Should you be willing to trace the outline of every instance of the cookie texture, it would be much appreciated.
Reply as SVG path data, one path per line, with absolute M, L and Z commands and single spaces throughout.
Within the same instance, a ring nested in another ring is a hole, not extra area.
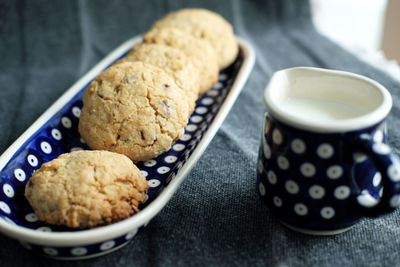
M 125 219 L 138 212 L 138 205 L 145 202 L 148 185 L 146 180 L 137 167 L 126 156 L 106 151 L 76 151 L 60 155 L 58 158 L 44 164 L 37 170 L 33 174 L 27 183 L 25 190 L 25 195 L 40 220 L 51 224 L 64 225 L 75 228 L 90 228 L 115 222 Z
M 209 42 L 198 38 L 196 38 L 191 35 L 176 28 L 164 27 L 162 28 L 155 28 L 145 34 L 143 38 L 146 43 L 150 43 L 163 44 L 181 50 L 193 64 L 199 73 L 199 84 L 200 88 L 199 91 L 201 95 L 208 90 L 217 82 L 219 70 L 217 62 L 217 57 L 215 52 Z
M 216 13 L 205 9 L 200 9 L 192 8 L 190 9 L 182 9 L 178 11 L 170 13 L 154 24 L 153 28 L 157 28 L 170 27 L 177 28 L 197 38 L 207 40 L 215 50 L 217 57 L 218 65 L 220 69 L 226 68 L 228 66 L 233 63 L 238 53 L 238 45 L 234 36 L 233 29 L 232 27 L 223 17 Z
M 83 106 L 80 117 L 78 129 L 81 136 L 91 149 L 106 150 L 116 152 L 126 155 L 134 162 L 144 161 L 157 156 L 163 152 L 169 150 L 172 145 L 183 133 L 189 117 L 189 109 L 187 97 L 171 76 L 161 69 L 150 64 L 136 61 L 137 62 L 124 62 L 113 65 L 98 76 L 87 88 L 83 97 Z
M 133 48 L 121 61 L 139 61 L 157 66 L 162 69 L 173 77 L 176 83 L 185 93 L 188 98 L 189 111 L 190 115 L 194 110 L 195 104 L 199 94 L 199 73 L 190 60 L 186 57 L 185 53 L 175 48 L 160 44 L 149 44 L 148 43 L 135 45 Z

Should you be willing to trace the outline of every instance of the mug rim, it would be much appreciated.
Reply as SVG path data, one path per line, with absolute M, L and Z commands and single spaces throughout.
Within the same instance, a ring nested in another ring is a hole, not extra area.
M 293 68 L 283 69 L 273 73 L 264 91 L 263 100 L 268 113 L 280 121 L 299 129 L 325 133 L 344 132 L 358 130 L 372 126 L 384 120 L 389 113 L 392 107 L 392 97 L 388 90 L 381 84 L 367 77 L 354 73 L 343 71 L 319 68 L 311 67 L 295 67 Z M 277 76 L 285 72 L 289 73 L 295 71 L 300 71 L 311 72 L 351 78 L 360 80 L 371 85 L 373 87 L 381 94 L 382 100 L 379 106 L 372 111 L 358 117 L 334 121 L 321 121 L 317 122 L 312 120 L 308 120 L 291 114 L 287 112 L 278 104 L 273 95 L 273 90 L 271 90 L 271 83 L 275 80 Z

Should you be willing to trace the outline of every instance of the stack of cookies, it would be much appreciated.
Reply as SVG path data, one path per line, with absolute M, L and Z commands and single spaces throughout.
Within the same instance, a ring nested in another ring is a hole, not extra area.
M 234 36 L 232 26 L 218 14 L 202 9 L 184 9 L 169 14 L 157 22 L 153 26 L 144 36 L 144 43 L 137 45 L 123 58 L 110 67 L 97 77 L 88 87 L 83 98 L 84 105 L 81 114 L 79 125 L 79 132 L 90 148 L 111 151 L 126 155 L 134 162 L 144 161 L 153 158 L 166 151 L 180 138 L 191 114 L 194 109 L 198 96 L 209 90 L 217 80 L 219 70 L 228 66 L 236 59 L 238 52 L 238 45 Z
M 157 22 L 144 36 L 144 43 L 136 45 L 126 56 L 111 66 L 97 77 L 87 88 L 83 97 L 83 106 L 79 123 L 79 133 L 93 151 L 79 151 L 61 155 L 56 159 L 42 165 L 31 177 L 25 188 L 25 195 L 40 220 L 53 224 L 58 224 L 79 228 L 90 228 L 119 221 L 129 217 L 138 212 L 138 205 L 145 202 L 148 185 L 145 178 L 134 164 L 153 158 L 166 151 L 180 138 L 194 109 L 197 98 L 211 88 L 217 80 L 219 70 L 232 64 L 238 53 L 238 46 L 233 33 L 232 26 L 218 14 L 202 9 L 184 9 L 169 14 Z

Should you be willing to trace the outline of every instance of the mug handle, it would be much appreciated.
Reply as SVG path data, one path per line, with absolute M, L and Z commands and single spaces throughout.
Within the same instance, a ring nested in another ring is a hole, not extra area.
M 356 211 L 368 217 L 376 217 L 393 211 L 400 206 L 400 160 L 391 150 L 389 146 L 383 143 L 373 141 L 372 135 L 366 134 L 362 134 L 353 142 L 353 150 L 367 155 L 380 173 L 382 178 L 382 182 L 383 192 L 379 202 L 375 206 L 369 207 L 365 207 L 359 204 L 356 198 L 361 195 L 359 191 L 355 199 L 356 204 L 355 205 Z

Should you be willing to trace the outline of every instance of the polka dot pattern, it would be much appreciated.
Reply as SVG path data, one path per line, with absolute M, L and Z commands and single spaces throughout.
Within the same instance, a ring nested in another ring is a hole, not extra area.
M 362 135 L 361 142 L 366 142 L 362 148 L 355 148 L 354 141 L 361 137 L 359 132 L 349 133 L 349 136 L 340 134 L 310 136 L 299 129 L 293 129 L 272 118 L 267 114 L 263 131 L 261 146 L 257 168 L 257 189 L 262 199 L 278 216 L 284 222 L 307 230 L 310 225 L 318 229 L 319 224 L 337 229 L 337 227 L 344 227 L 342 221 L 350 220 L 349 226 L 356 221 L 357 216 L 342 207 L 347 206 L 354 206 L 354 200 L 362 207 L 373 208 L 387 191 L 383 190 L 383 186 L 388 186 L 384 179 L 388 179 L 392 183 L 399 183 L 389 190 L 394 190 L 391 197 L 386 204 L 392 208 L 400 207 L 400 160 L 392 154 L 390 148 L 384 143 L 386 139 L 382 126 L 377 126 L 378 130 L 371 128 L 370 133 Z M 379 172 L 374 162 L 378 157 L 381 162 Z M 298 221 L 300 215 L 305 221 Z
M 390 148 L 386 144 L 380 143 L 375 143 L 372 148 L 374 152 L 378 153 L 379 154 L 385 155 L 390 153 L 391 152 Z
M 365 161 L 366 159 L 367 161 L 367 155 L 366 155 L 363 153 L 357 152 L 353 154 L 353 160 L 357 163 L 361 163 Z
M 291 149 L 292 149 L 294 153 L 301 154 L 305 152 L 306 150 L 306 146 L 304 142 L 300 139 L 297 138 L 293 140 L 291 144 Z
M 392 196 L 390 200 L 390 205 L 392 208 L 396 208 L 400 206 L 400 194 L 395 194 L 397 195 Z
M 382 178 L 382 177 L 381 173 L 377 172 L 376 173 L 373 178 L 373 185 L 376 187 L 380 185 Z
M 368 190 L 363 190 L 359 196 L 357 197 L 357 201 L 361 206 L 369 208 L 373 207 L 378 204 L 378 202 L 379 200 L 375 198 L 370 194 Z
M 158 187 L 161 183 L 162 182 L 156 179 L 150 179 L 152 180 L 148 180 L 148 183 L 149 187 L 154 188 L 154 187 Z
M 170 170 L 170 168 L 165 166 L 161 166 L 163 167 L 159 167 L 157 170 L 158 173 L 160 174 L 164 174 L 169 172 Z
M 265 187 L 263 183 L 259 183 L 259 191 L 261 195 L 261 196 L 265 196 L 266 190 L 265 192 Z
M 277 159 L 277 163 L 280 169 L 285 170 L 287 170 L 289 167 L 289 162 L 287 158 L 283 156 L 279 156 Z
M 395 182 L 399 182 L 400 180 L 400 165 L 398 164 L 391 164 L 387 170 L 387 174 L 392 181 Z
M 56 129 L 52 129 L 51 134 L 53 138 L 57 141 L 60 141 L 62 138 L 62 132 L 61 134 L 60 130 Z
M 282 199 L 280 197 L 276 196 L 273 197 L 273 202 L 276 207 L 281 207 L 283 204 Z
M 267 176 L 269 183 L 274 184 L 278 183 L 277 182 L 277 177 L 275 173 L 271 170 L 269 170 L 267 174 Z
M 21 182 L 25 181 L 26 177 L 26 175 L 24 171 L 25 170 L 23 170 L 19 168 L 18 168 L 14 170 L 14 176 L 17 180 Z
M 202 104 L 208 106 L 212 104 L 213 102 L 214 104 L 214 99 L 210 97 L 205 97 L 207 98 L 203 98 L 201 101 Z
M 179 144 L 174 144 L 172 147 L 172 149 L 175 151 L 179 151 L 177 152 L 182 151 L 185 149 L 185 145 L 183 144 L 181 144 L 177 143 Z
M 214 85 L 214 89 L 218 89 L 217 90 L 222 88 L 223 87 L 223 83 L 219 82 Z
M 36 229 L 36 230 L 40 232 L 52 232 L 52 229 L 51 228 L 46 226 L 43 226 Z
M 72 127 L 72 123 L 70 119 L 67 117 L 62 117 L 61 122 L 62 126 L 68 129 Z
M 202 121 L 203 119 L 203 117 L 201 116 L 195 115 L 191 117 L 190 120 L 190 121 L 194 123 L 198 123 Z
M 274 129 L 272 135 L 273 142 L 278 145 L 282 144 L 283 140 L 283 138 L 282 134 L 279 129 Z
M 9 184 L 5 183 L 3 186 L 3 191 L 6 196 L 10 198 L 14 197 L 15 192 L 14 191 L 13 187 Z
M 176 156 L 170 155 L 171 156 L 167 156 L 164 158 L 165 162 L 169 163 L 173 163 L 177 161 L 178 158 Z
M 208 112 L 208 108 L 203 106 L 199 106 L 201 107 L 197 107 L 195 110 L 197 113 L 202 115 Z
M 182 141 L 187 141 L 191 139 L 193 137 L 189 134 L 186 134 L 182 135 L 183 136 L 179 139 Z
M 343 200 L 348 198 L 351 192 L 350 187 L 346 185 L 343 185 L 336 187 L 334 191 L 334 197 L 339 200 Z
M 299 187 L 297 183 L 292 180 L 288 180 L 285 184 L 285 188 L 288 193 L 293 194 L 297 194 L 299 191 Z
M 27 160 L 30 166 L 33 167 L 38 167 L 39 163 L 39 162 L 36 156 L 31 154 L 29 156 L 28 154 Z
M 70 253 L 75 256 L 81 256 L 86 255 L 88 251 L 87 250 L 85 247 L 76 247 L 72 249 L 71 249 Z
M 35 213 L 29 213 L 25 216 L 25 220 L 29 222 L 37 222 L 39 220 Z
M 333 156 L 334 152 L 334 149 L 332 145 L 325 143 L 320 145 L 319 145 L 317 149 L 317 153 L 319 157 L 323 159 L 327 159 Z
M 48 142 L 44 141 L 40 143 L 40 147 L 43 153 L 50 154 L 52 152 L 52 148 L 50 144 Z
M 308 162 L 301 164 L 300 169 L 301 174 L 306 177 L 311 177 L 315 175 L 316 171 L 316 169 L 313 164 L 312 164 Z
M 105 242 L 100 245 L 100 250 L 104 251 L 107 250 L 108 250 L 114 247 L 115 245 L 115 241 L 111 240 L 106 242 Z
M 300 216 L 304 216 L 307 215 L 308 211 L 308 210 L 307 206 L 301 203 L 298 203 L 294 205 L 294 210 L 296 214 Z
M 56 249 L 52 248 L 45 247 L 44 249 L 43 247 L 43 252 L 48 255 L 50 256 L 54 256 L 58 255 L 58 251 Z
M 9 206 L 6 202 L 2 201 L 0 201 L 0 210 L 7 214 L 10 214 L 11 212 L 11 210 Z
M 340 178 L 343 174 L 343 168 L 339 165 L 335 165 L 328 167 L 328 168 L 326 172 L 328 178 L 332 179 L 336 179 Z
M 334 217 L 335 215 L 335 210 L 331 207 L 326 207 L 322 208 L 320 213 L 322 218 L 326 219 L 330 219 Z
M 258 163 L 258 172 L 261 173 L 262 173 L 264 168 L 263 165 L 262 160 L 259 160 Z
M 138 232 L 138 229 L 134 229 L 134 230 L 129 232 L 125 235 L 125 239 L 128 240 L 132 239 Z
M 378 143 L 382 143 L 384 139 L 384 134 L 382 130 L 377 130 L 373 136 L 373 140 Z
M 268 159 L 272 158 L 271 157 L 271 149 L 269 145 L 268 144 L 264 144 L 263 148 L 264 156 Z
M 309 188 L 309 195 L 314 199 L 319 199 L 323 198 L 325 194 L 325 188 L 319 185 L 314 185 Z
M 0 193 L 0 218 L 4 221 L 9 221 L 34 230 L 47 232 L 80 231 L 59 226 L 51 227 L 39 221 L 30 208 L 14 210 L 15 205 L 10 205 L 10 203 L 26 201 L 16 188 L 22 188 L 34 171 L 43 163 L 47 162 L 64 153 L 88 148 L 85 141 L 80 137 L 77 129 L 82 107 L 82 97 L 86 88 L 83 88 L 74 96 L 37 131 L 26 143 L 23 148 L 17 151 L 12 157 L 9 164 L 1 170 Z M 196 106 L 183 135 L 176 142 L 172 148 L 158 157 L 145 162 L 138 163 L 137 165 L 141 172 L 146 178 L 150 186 L 147 196 L 148 198 L 145 204 L 138 207 L 141 209 L 145 207 L 155 199 L 171 181 L 178 177 L 185 164 L 191 157 L 219 111 L 221 106 L 229 93 L 243 57 L 241 53 L 238 59 L 239 64 L 222 71 L 219 76 L 218 82 L 205 94 L 199 97 Z M 102 242 L 88 246 L 63 248 L 53 247 L 45 247 L 27 243 L 35 252 L 55 257 L 84 257 L 114 249 L 120 246 L 135 236 L 142 229 L 139 228 L 116 239 Z
M 81 109 L 79 107 L 75 106 L 73 107 L 72 108 L 72 114 L 77 118 L 79 118 L 81 113 Z
M 153 159 L 149 160 L 145 162 L 144 161 L 144 166 L 148 167 L 152 167 L 156 165 L 158 163 Z

